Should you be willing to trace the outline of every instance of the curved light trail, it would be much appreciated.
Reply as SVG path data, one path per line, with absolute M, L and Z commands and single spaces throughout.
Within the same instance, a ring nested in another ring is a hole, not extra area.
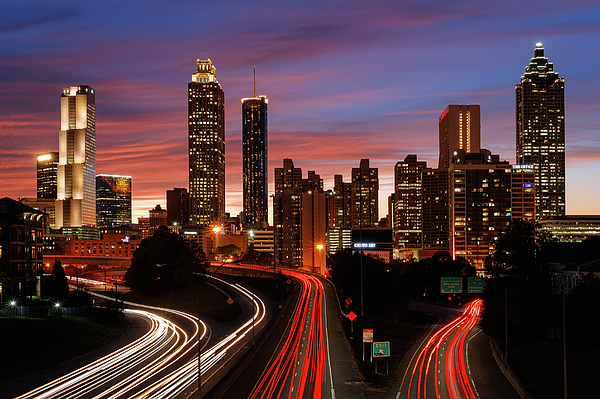
M 283 398 L 321 398 L 323 383 L 327 382 L 324 310 L 324 288 L 320 279 L 313 275 L 286 269 L 278 269 L 285 275 L 295 279 L 300 283 L 300 290 L 299 297 L 285 332 L 266 368 L 250 395 L 250 399 Z M 242 267 L 265 271 L 269 268 L 246 265 Z
M 423 348 L 419 351 L 412 369 L 406 399 L 444 398 L 457 399 L 477 399 L 467 372 L 465 357 L 465 341 L 470 332 L 477 322 L 481 311 L 482 300 L 478 299 L 471 302 L 465 309 L 462 315 L 440 329 L 428 339 Z
M 179 311 L 127 302 L 123 303 L 129 306 L 139 307 L 160 312 L 167 312 L 183 319 L 185 323 L 193 325 L 194 334 L 188 335 L 183 328 L 164 318 L 148 311 L 129 309 L 123 310 L 129 315 L 146 318 L 150 325 L 150 330 L 140 338 L 126 346 L 96 361 L 20 396 L 16 399 L 43 398 L 68 398 L 83 397 L 96 399 L 103 398 L 174 398 L 180 396 L 188 396 L 192 386 L 197 383 L 198 371 L 197 353 L 199 341 L 207 336 L 209 330 L 203 321 L 198 322 L 197 317 Z M 227 285 L 253 304 L 253 313 L 251 318 L 222 340 L 202 352 L 201 357 L 202 385 L 208 380 L 251 339 L 251 335 L 258 326 L 258 332 L 264 325 L 266 314 L 266 305 L 262 300 L 240 284 L 234 284 L 217 277 L 205 275 L 205 277 Z M 106 299 L 112 299 L 104 295 L 95 294 Z M 96 283 L 89 279 L 88 283 Z

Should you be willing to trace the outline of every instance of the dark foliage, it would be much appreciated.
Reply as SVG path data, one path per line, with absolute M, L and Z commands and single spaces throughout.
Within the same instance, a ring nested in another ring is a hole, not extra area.
M 593 274 L 589 274 L 582 279 L 584 280 L 574 287 L 566 299 L 566 311 L 567 333 L 568 339 L 591 345 L 598 345 L 598 331 L 600 331 L 600 279 L 594 278 Z
M 140 246 L 134 253 L 131 266 L 125 276 L 125 281 L 131 289 L 147 297 L 154 296 L 165 291 L 188 283 L 193 272 L 201 272 L 205 266 L 205 256 L 200 250 L 189 247 L 180 235 L 173 233 L 165 226 L 161 226 L 151 238 L 142 240 Z
M 369 256 L 363 256 L 363 291 L 365 312 L 371 315 L 395 320 L 405 312 L 408 306 L 408 292 L 407 288 L 408 282 L 403 268 L 399 266 L 391 266 Z M 347 250 L 338 252 L 327 259 L 330 270 L 330 278 L 335 284 L 340 301 L 344 303 L 348 297 L 353 301 L 351 308 L 357 313 L 361 307 L 360 300 L 360 261 L 361 254 Z
M 48 286 L 47 296 L 48 296 L 57 300 L 66 300 L 69 295 L 69 288 L 68 281 L 66 277 L 64 269 L 61 264 L 60 260 L 56 260 L 52 270 L 52 274 L 49 279 Z
M 507 273 L 527 277 L 539 276 L 545 274 L 542 269 L 541 254 L 546 244 L 552 241 L 550 235 L 542 231 L 534 221 L 522 219 L 514 219 L 510 223 L 506 230 L 500 233 L 494 244 L 494 249 L 492 253 L 486 260 L 486 269 L 496 276 L 501 273 Z
M 241 263 L 260 265 L 269 266 L 274 266 L 274 258 L 272 254 L 265 252 L 259 252 L 251 248 L 248 252 L 243 255 L 241 259 Z

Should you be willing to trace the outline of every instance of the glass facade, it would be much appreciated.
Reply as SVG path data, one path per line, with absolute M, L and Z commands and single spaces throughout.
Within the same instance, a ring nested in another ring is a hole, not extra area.
M 225 133 L 224 93 L 216 77 L 216 69 L 210 60 L 197 60 L 197 72 L 192 75 L 191 81 L 188 85 L 188 133 L 189 155 L 189 181 L 190 223 L 202 226 L 222 225 L 225 215 Z
M 268 136 L 267 132 L 268 126 L 267 110 L 268 100 L 264 95 L 255 97 L 242 99 L 242 127 L 243 175 L 243 207 L 246 226 L 260 227 L 261 222 L 268 222 L 268 209 L 267 205 L 268 193 Z
M 131 203 L 131 177 L 127 176 L 99 175 L 96 178 L 96 198 L 97 220 L 97 226 L 110 227 L 125 225 L 130 225 L 132 222 Z
M 57 199 L 57 174 L 59 159 L 59 152 L 48 152 L 50 153 L 40 154 L 37 157 L 37 199 Z
M 535 193 L 537 218 L 544 219 L 549 217 L 565 215 L 565 124 L 564 79 L 559 77 L 557 72 L 553 72 L 553 66 L 544 55 L 542 44 L 538 43 L 535 48 L 534 57 L 526 68 L 526 72 L 521 78 L 521 83 L 516 86 L 516 156 L 518 164 L 534 165 L 536 170 L 535 179 L 536 192 Z

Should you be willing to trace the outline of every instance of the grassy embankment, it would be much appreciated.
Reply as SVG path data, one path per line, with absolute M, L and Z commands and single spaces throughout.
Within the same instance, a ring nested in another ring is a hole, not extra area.
M 352 334 L 350 322 L 347 318 L 343 322 L 344 331 L 354 355 L 355 366 L 368 388 L 375 390 L 388 390 L 399 374 L 400 365 L 404 356 L 428 327 L 437 320 L 436 316 L 427 316 L 423 313 L 409 310 L 397 322 L 368 316 L 363 318 L 359 317 L 354 321 L 353 332 Z M 363 350 L 362 335 L 363 329 L 372 329 L 374 333 L 374 342 L 390 341 L 390 357 L 377 359 L 377 373 L 375 373 L 375 359 L 371 362 L 370 356 L 371 344 L 365 344 L 365 361 L 363 362 Z

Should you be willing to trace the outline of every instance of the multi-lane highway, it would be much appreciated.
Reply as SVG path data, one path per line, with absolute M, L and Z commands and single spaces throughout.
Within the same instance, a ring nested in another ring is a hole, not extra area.
M 184 398 L 197 391 L 198 371 L 197 355 L 199 342 L 203 342 L 201 358 L 202 386 L 214 384 L 214 380 L 225 365 L 243 350 L 246 344 L 264 327 L 268 313 L 265 303 L 257 296 L 240 284 L 232 283 L 214 276 L 206 276 L 215 284 L 226 285 L 247 302 L 248 316 L 240 321 L 224 338 L 206 346 L 210 330 L 205 323 L 192 316 L 182 312 L 125 302 L 128 307 L 145 308 L 145 310 L 125 309 L 127 316 L 146 318 L 150 330 L 140 338 L 126 346 L 106 356 L 27 393 L 18 398 Z
M 470 378 L 465 348 L 466 343 L 479 318 L 482 304 L 482 299 L 477 299 L 468 304 L 460 315 L 444 324 L 434 326 L 423 340 L 410 359 L 402 377 L 400 388 L 395 398 L 419 399 L 424 398 L 477 399 L 478 397 Z
M 283 269 L 283 273 L 299 282 L 300 288 L 299 297 L 283 336 L 252 392 L 250 399 L 287 398 L 313 398 L 330 397 L 333 390 L 326 340 L 327 335 L 325 317 L 325 300 L 323 283 L 316 276 Z

